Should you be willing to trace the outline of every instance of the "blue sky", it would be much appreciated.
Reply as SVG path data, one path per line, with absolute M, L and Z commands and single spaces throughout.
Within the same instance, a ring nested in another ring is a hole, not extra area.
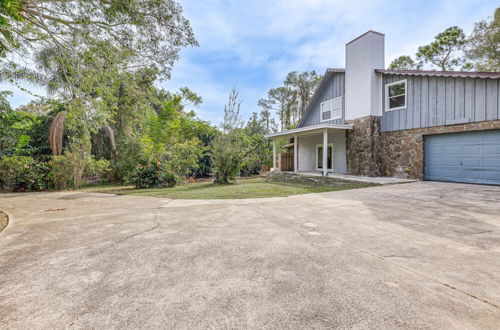
M 315 70 L 321 73 L 328 67 L 344 67 L 344 47 L 347 42 L 370 29 L 384 33 L 386 37 L 386 64 L 396 57 L 403 54 L 413 55 L 418 47 L 431 41 L 436 34 L 453 25 L 461 26 L 468 35 L 473 28 L 473 23 L 492 15 L 499 2 L 486 0 L 405 1 L 359 0 L 256 0 L 249 1 L 234 0 L 181 0 L 185 16 L 190 20 L 200 47 L 182 50 L 180 60 L 174 67 L 171 80 L 158 84 L 172 91 L 187 85 L 204 99 L 204 103 L 195 109 L 200 118 L 217 124 L 223 116 L 223 108 L 231 88 L 236 87 L 242 100 L 242 115 L 245 120 L 254 112 L 258 112 L 257 101 L 266 95 L 267 90 L 280 85 L 288 72 L 293 71 Z M 28 102 L 32 97 L 14 88 L 8 88 L 16 93 L 9 101 L 15 106 Z

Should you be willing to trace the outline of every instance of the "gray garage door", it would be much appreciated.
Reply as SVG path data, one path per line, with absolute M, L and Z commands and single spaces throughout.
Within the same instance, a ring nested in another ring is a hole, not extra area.
M 493 184 L 500 184 L 500 130 L 488 130 L 490 131 L 468 132 L 425 136 L 425 178 L 429 180 Z

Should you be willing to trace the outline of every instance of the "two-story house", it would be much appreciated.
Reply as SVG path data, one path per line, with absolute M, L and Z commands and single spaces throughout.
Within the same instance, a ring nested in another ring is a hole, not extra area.
M 274 161 L 273 168 L 277 168 L 276 139 L 285 138 L 293 142 L 293 172 L 321 171 L 326 177 L 331 172 L 355 175 L 399 177 L 404 178 L 475 183 L 500 184 L 500 72 L 462 72 L 406 70 L 384 70 L 384 34 L 369 31 L 346 44 L 346 69 L 327 69 L 297 128 L 268 135 L 274 141 Z

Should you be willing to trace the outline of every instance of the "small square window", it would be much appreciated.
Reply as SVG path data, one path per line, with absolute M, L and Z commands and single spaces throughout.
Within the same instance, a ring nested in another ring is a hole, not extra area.
M 337 98 L 322 102 L 320 106 L 321 111 L 320 118 L 322 122 L 332 120 L 338 119 L 342 118 L 342 97 L 337 97 Z
M 406 79 L 392 83 L 386 85 L 386 93 L 385 106 L 385 110 L 388 111 L 396 110 L 406 108 L 407 83 Z

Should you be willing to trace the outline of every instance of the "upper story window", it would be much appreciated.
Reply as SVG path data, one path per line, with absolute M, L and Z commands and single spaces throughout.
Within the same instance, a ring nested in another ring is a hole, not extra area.
M 406 108 L 407 84 L 406 80 L 399 81 L 384 85 L 386 89 L 385 94 L 385 110 L 388 111 L 396 110 Z
M 321 107 L 320 116 L 321 122 L 338 119 L 342 118 L 342 97 L 337 97 L 337 98 L 322 102 L 320 106 Z

